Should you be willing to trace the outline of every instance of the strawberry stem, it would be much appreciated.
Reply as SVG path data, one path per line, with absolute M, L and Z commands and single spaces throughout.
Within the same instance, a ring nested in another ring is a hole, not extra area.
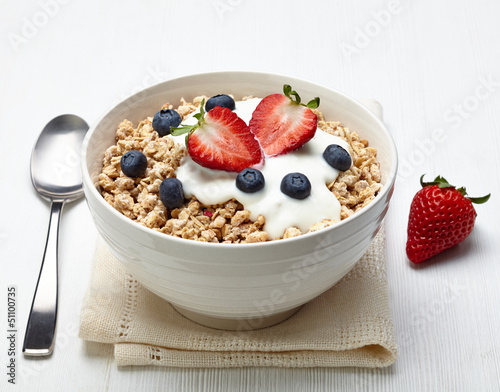
M 291 86 L 287 84 L 286 83 L 283 87 L 283 89 L 284 95 L 288 97 L 293 103 L 307 107 L 311 109 L 315 109 L 319 106 L 320 102 L 320 98 L 316 97 L 310 101 L 306 104 L 301 103 L 301 99 L 298 93 L 294 90 L 293 91 Z
M 491 194 L 481 197 L 471 197 L 467 196 L 466 187 L 461 187 L 457 189 L 456 187 L 448 183 L 448 182 L 445 178 L 441 176 L 437 176 L 433 181 L 429 182 L 424 182 L 422 178 L 426 175 L 424 173 L 420 178 L 420 183 L 422 187 L 437 185 L 441 188 L 451 188 L 455 189 L 461 193 L 464 197 L 468 198 L 471 202 L 476 204 L 480 204 L 484 203 L 489 200 Z

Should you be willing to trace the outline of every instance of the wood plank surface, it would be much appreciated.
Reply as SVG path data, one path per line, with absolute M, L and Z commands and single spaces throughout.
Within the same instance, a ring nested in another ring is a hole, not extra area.
M 0 109 L 1 205 L 0 224 L 1 296 L 5 299 L 8 286 L 17 288 L 17 385 L 7 383 L 6 298 L 0 306 L 0 323 L 3 335 L 0 346 L 0 391 L 302 391 L 499 391 L 500 387 L 500 245 L 498 233 L 500 182 L 500 22 L 500 2 L 494 0 L 334 1 L 265 0 L 115 1 L 46 0 L 17 2 L 0 1 Z M 38 274 L 47 226 L 48 206 L 33 190 L 29 175 L 30 151 L 41 129 L 52 118 L 63 113 L 77 113 L 91 123 L 115 103 L 134 92 L 158 82 L 183 75 L 218 70 L 243 70 L 282 73 L 300 77 L 340 90 L 353 97 L 377 99 L 383 106 L 385 121 L 397 144 L 401 168 L 386 224 L 389 289 L 399 347 L 399 360 L 387 369 L 214 369 L 116 368 L 110 346 L 83 343 L 77 336 L 80 307 L 85 293 L 96 234 L 88 209 L 83 199 L 65 207 L 60 235 L 60 299 L 56 350 L 49 359 L 24 359 L 21 353 L 22 339 Z M 406 226 L 411 198 L 419 188 L 418 178 L 424 173 L 431 177 L 441 174 L 456 185 L 466 185 L 471 196 L 493 193 L 489 202 L 479 207 L 475 231 L 464 243 L 435 258 L 423 268 L 412 268 L 405 256 Z

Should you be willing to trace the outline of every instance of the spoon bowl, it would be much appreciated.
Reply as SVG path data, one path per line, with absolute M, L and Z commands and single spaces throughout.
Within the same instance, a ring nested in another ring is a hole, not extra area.
M 32 151 L 31 164 L 31 174 L 32 182 L 37 192 L 48 201 L 57 200 L 73 201 L 77 199 L 83 195 L 81 172 L 79 168 L 80 162 L 80 150 L 83 139 L 88 129 L 87 123 L 79 117 L 74 115 L 62 115 L 53 119 L 45 126 Z
M 42 197 L 51 203 L 51 211 L 46 243 L 42 263 L 27 325 L 23 347 L 23 353 L 28 356 L 41 356 L 50 355 L 53 350 L 54 338 L 57 313 L 58 282 L 57 275 L 58 251 L 58 236 L 59 220 L 64 204 L 75 200 L 83 196 L 82 180 L 80 168 L 80 151 L 82 143 L 89 126 L 84 120 L 77 116 L 68 114 L 59 116 L 50 121 L 43 129 L 33 149 L 31 159 L 31 177 L 34 188 Z

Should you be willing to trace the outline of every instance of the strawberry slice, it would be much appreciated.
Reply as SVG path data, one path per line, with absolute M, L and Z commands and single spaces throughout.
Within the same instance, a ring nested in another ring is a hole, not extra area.
M 200 165 L 212 169 L 239 172 L 244 169 L 262 164 L 264 160 L 263 152 L 258 142 L 250 131 L 246 123 L 228 108 L 216 107 L 208 112 L 205 117 L 203 108 L 204 102 L 201 102 L 200 112 L 193 116 L 198 119 L 197 125 L 186 125 L 173 129 L 172 135 L 176 136 L 187 133 L 186 144 L 191 158 Z
M 250 130 L 256 137 L 259 141 L 262 148 L 267 156 L 275 156 L 288 153 L 300 147 L 311 139 L 315 134 L 317 127 L 317 117 L 311 109 L 319 107 L 319 98 L 312 99 L 307 105 L 301 104 L 300 98 L 297 92 L 293 91 L 289 85 L 284 85 L 284 94 L 273 94 L 265 97 L 256 108 L 249 123 Z

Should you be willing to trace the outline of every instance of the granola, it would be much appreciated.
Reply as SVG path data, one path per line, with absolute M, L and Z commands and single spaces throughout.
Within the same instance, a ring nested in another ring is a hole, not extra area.
M 154 230 L 177 237 L 205 242 L 224 243 L 252 243 L 299 236 L 304 233 L 296 227 L 287 228 L 281 237 L 272 239 L 264 229 L 265 217 L 260 214 L 254 222 L 250 218 L 250 212 L 244 209 L 242 204 L 233 199 L 221 204 L 208 206 L 201 203 L 194 197 L 187 200 L 181 208 L 169 210 L 162 203 L 159 196 L 159 188 L 163 179 L 175 176 L 175 172 L 183 157 L 188 154 L 185 146 L 175 143 L 170 137 L 160 137 L 152 126 L 152 118 L 148 117 L 135 127 L 130 121 L 124 120 L 119 124 L 116 133 L 116 143 L 107 149 L 104 155 L 102 172 L 99 176 L 99 185 L 102 196 L 111 206 L 130 219 Z M 341 206 L 341 220 L 345 219 L 369 204 L 382 188 L 381 180 L 380 165 L 376 158 L 377 151 L 355 133 L 346 128 L 339 122 L 325 120 L 321 112 L 314 110 L 318 117 L 318 127 L 323 131 L 342 138 L 348 143 L 353 163 L 351 168 L 340 173 L 336 180 L 326 185 L 339 201 Z M 124 175 L 120 168 L 120 161 L 123 154 L 131 150 L 141 150 L 148 159 L 148 166 L 143 177 L 131 178 Z M 184 120 L 190 113 L 194 112 L 206 96 L 198 96 L 191 103 L 181 99 L 180 105 L 175 109 Z M 308 233 L 336 224 L 336 219 L 325 219 L 310 227 Z M 173 105 L 165 104 L 161 109 L 174 109 Z

